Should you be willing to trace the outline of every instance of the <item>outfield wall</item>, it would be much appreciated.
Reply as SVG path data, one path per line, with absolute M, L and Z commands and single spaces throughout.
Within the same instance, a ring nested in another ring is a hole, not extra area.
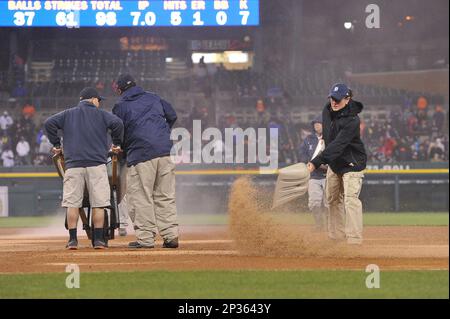
M 366 211 L 449 211 L 449 174 L 448 163 L 435 163 L 419 164 L 409 164 L 369 165 L 366 171 L 361 197 Z M 177 205 L 180 214 L 205 213 L 225 213 L 227 209 L 228 191 L 234 180 L 242 176 L 249 176 L 261 190 L 270 194 L 273 190 L 276 180 L 276 171 L 267 171 L 263 173 L 258 169 L 249 165 L 221 167 L 194 165 L 178 165 L 176 174 L 177 186 Z M 53 167 L 22 167 L 11 169 L 0 169 L 0 186 L 8 187 L 8 212 L 10 216 L 49 215 L 62 211 L 60 204 L 62 196 L 62 182 L 56 173 Z M 307 195 L 288 206 L 290 210 L 307 211 Z

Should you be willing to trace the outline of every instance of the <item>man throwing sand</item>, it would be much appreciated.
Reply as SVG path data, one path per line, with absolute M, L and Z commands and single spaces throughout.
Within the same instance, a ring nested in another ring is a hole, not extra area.
M 360 120 L 358 115 L 363 109 L 363 104 L 352 99 L 352 91 L 344 84 L 334 84 L 329 95 L 329 101 L 325 106 L 322 113 L 323 121 L 323 136 L 326 148 L 306 165 L 311 173 L 325 163 L 329 166 L 326 178 L 326 194 L 329 207 L 329 220 L 328 235 L 331 240 L 346 240 L 348 244 L 361 244 L 363 239 L 362 234 L 363 229 L 362 204 L 359 198 L 362 185 L 363 171 L 366 166 L 367 157 L 363 143 L 360 137 Z

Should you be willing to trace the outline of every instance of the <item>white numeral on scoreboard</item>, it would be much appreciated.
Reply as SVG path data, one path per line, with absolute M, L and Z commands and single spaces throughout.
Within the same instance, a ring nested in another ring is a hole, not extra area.
M 139 26 L 137 25 L 146 26 L 152 26 L 156 24 L 156 14 L 153 12 L 147 12 L 144 17 L 144 21 L 138 21 L 140 20 L 141 12 L 130 12 L 130 15 L 133 16 L 133 23 L 132 21 L 133 26 Z
M 182 21 L 181 14 L 180 12 L 172 12 L 171 15 L 171 24 L 174 25 L 180 25 Z
M 26 24 L 28 26 L 32 26 L 34 17 L 35 16 L 35 12 L 16 12 L 14 15 L 14 24 L 18 26 L 22 26 Z
M 106 22 L 109 26 L 113 26 L 117 24 L 117 22 L 116 13 L 114 12 L 108 12 L 106 15 Z
M 114 12 L 107 12 L 109 13 L 102 12 L 98 12 L 96 15 L 96 24 L 99 26 L 103 26 L 106 24 L 109 26 L 113 26 L 117 24 L 116 13 Z
M 204 23 L 201 19 L 201 12 L 199 11 L 195 13 L 194 12 L 193 18 L 194 16 L 194 20 L 193 25 L 199 26 L 204 25 Z
M 141 12 L 130 12 L 130 14 L 133 18 L 133 23 L 132 21 L 133 26 L 137 26 L 139 22 L 139 17 L 140 19 Z
M 249 18 L 250 12 L 248 11 L 240 11 L 239 13 L 242 17 L 241 24 L 243 25 L 247 25 L 248 21 L 248 16 Z
M 156 21 L 156 16 L 154 12 L 147 12 L 145 16 L 145 21 L 146 25 L 152 26 L 155 25 Z
M 24 14 L 27 18 L 27 26 L 32 26 L 33 21 L 35 14 L 35 12 L 25 12 Z
M 227 22 L 227 16 L 226 12 L 222 11 L 219 11 L 216 16 L 216 18 L 217 24 L 221 25 L 225 25 Z

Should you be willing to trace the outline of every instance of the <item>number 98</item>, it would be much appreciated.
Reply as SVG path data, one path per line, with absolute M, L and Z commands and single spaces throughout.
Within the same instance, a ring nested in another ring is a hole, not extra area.
M 96 15 L 96 24 L 99 26 L 104 26 L 105 24 L 109 26 L 113 26 L 116 25 L 117 21 L 116 14 L 115 12 L 107 12 L 109 13 L 102 12 L 98 12 Z

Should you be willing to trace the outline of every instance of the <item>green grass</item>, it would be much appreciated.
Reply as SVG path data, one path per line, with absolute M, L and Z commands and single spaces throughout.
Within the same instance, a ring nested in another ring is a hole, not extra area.
M 205 298 L 209 299 L 232 298 L 350 298 L 449 298 L 449 271 L 381 271 L 379 289 L 367 289 L 365 283 L 367 274 L 363 271 L 201 271 L 184 272 L 154 271 L 152 272 L 126 272 L 80 273 L 80 289 L 68 289 L 65 285 L 67 273 L 39 274 L 0 275 L 0 298 L 163 298 Z
M 364 223 L 367 225 L 413 225 L 436 226 L 449 226 L 449 212 L 439 213 L 432 213 L 369 213 L 364 215 Z
M 0 217 L 0 228 L 8 227 L 9 228 L 17 228 L 28 227 L 32 228 L 37 227 L 44 227 L 49 225 L 56 217 L 54 216 L 37 216 L 35 217 Z
M 387 225 L 413 226 L 417 225 L 430 226 L 449 226 L 449 212 L 421 212 L 383 213 L 379 213 L 364 213 L 364 224 L 368 226 Z M 63 217 L 59 216 L 44 216 L 40 217 L 12 217 L 0 218 L 0 228 L 5 227 L 44 227 L 53 222 L 63 223 Z M 229 217 L 225 214 L 203 214 L 187 215 L 179 214 L 179 221 L 180 225 L 226 225 Z M 280 219 L 281 221 L 296 224 L 313 224 L 314 222 L 311 214 L 307 213 L 288 214 L 284 213 L 273 213 L 273 216 Z

